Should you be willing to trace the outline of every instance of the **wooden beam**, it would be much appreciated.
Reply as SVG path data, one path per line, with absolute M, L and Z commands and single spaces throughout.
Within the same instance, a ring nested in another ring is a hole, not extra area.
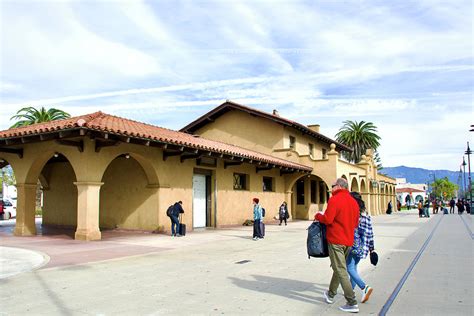
M 180 157 L 180 161 L 182 162 L 188 159 L 195 159 L 200 157 L 201 155 L 196 153 L 194 154 L 188 154 L 190 155 L 182 154 Z
M 241 165 L 243 163 L 241 162 L 234 162 L 224 161 L 224 169 L 225 169 L 229 166 L 237 165 Z
M 83 152 L 84 148 L 84 144 L 82 140 L 77 141 L 67 140 L 56 140 L 56 143 L 61 144 L 59 145 L 70 146 L 77 147 L 79 151 L 79 152 Z
M 104 147 L 116 146 L 119 145 L 120 142 L 118 140 L 112 141 L 114 140 L 105 141 L 97 140 L 96 138 L 95 145 L 95 152 L 100 152 L 100 150 Z
M 182 152 L 180 151 L 171 151 L 173 152 L 167 151 L 163 151 L 163 160 L 166 161 L 168 157 L 177 156 L 182 154 Z
M 258 173 L 260 171 L 271 170 L 273 167 L 267 164 L 266 166 L 262 167 L 256 167 L 256 173 Z
M 17 139 L 6 139 L 5 141 L 6 145 L 11 145 L 20 144 L 21 142 Z
M 23 158 L 23 150 L 22 148 L 18 149 L 12 148 L 1 148 L 0 146 L 0 152 L 16 154 L 20 157 L 18 158 Z
M 288 168 L 284 168 L 286 169 L 280 170 L 280 176 L 284 175 L 285 174 L 290 174 L 295 172 L 295 170 L 291 168 L 292 169 Z

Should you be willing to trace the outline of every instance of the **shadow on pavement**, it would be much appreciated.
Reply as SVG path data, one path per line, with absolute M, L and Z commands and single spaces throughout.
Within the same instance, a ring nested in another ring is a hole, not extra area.
M 281 296 L 285 299 L 293 299 L 308 303 L 321 303 L 326 304 L 321 293 L 325 290 L 327 286 L 323 287 L 314 283 L 301 281 L 260 275 L 251 275 L 256 280 L 251 280 L 229 277 L 232 283 L 242 288 L 262 293 L 267 293 Z M 314 292 L 314 296 L 303 293 L 304 292 Z

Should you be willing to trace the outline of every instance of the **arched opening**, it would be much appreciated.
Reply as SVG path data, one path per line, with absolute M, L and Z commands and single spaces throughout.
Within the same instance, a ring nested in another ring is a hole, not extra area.
M 39 190 L 36 191 L 36 215 L 41 217 L 42 228 L 42 234 L 66 234 L 73 237 L 75 229 L 77 225 L 77 188 L 74 184 L 76 181 L 76 175 L 70 161 L 63 155 L 59 153 L 54 153 L 50 159 L 46 162 L 37 177 L 37 183 L 39 183 Z
M 350 189 L 350 191 L 353 191 L 360 192 L 358 183 L 356 178 L 354 177 L 351 182 Z
M 349 180 L 347 178 L 344 174 L 340 177 L 346 180 L 347 181 Z
M 365 180 L 363 178 L 361 181 L 360 188 L 360 192 L 363 193 L 368 193 Z
M 423 204 L 423 196 L 421 195 L 416 195 L 415 200 L 416 204 L 417 203 L 421 201 Z
M 153 230 L 157 228 L 158 224 L 158 197 L 156 192 L 157 184 L 157 179 L 150 179 L 149 172 L 154 172 L 150 163 L 142 164 L 139 160 L 143 162 L 143 158 L 132 154 L 121 154 L 111 161 L 104 173 L 102 179 L 103 184 L 100 190 L 101 201 L 99 211 L 99 225 L 100 229 L 113 229 L 118 228 L 136 230 Z M 150 184 L 150 180 L 154 182 Z
M 10 164 L 6 159 L 0 157 L 0 219 L 7 220 L 12 219 L 9 226 L 13 226 L 16 217 L 17 197 L 17 192 L 15 184 L 15 177 L 12 166 Z
M 329 188 L 325 181 L 321 178 L 315 175 L 314 174 L 301 176 L 300 178 L 296 179 L 292 187 L 292 196 L 291 201 L 292 205 L 291 210 L 293 219 L 312 219 L 315 213 L 319 211 L 325 210 L 329 196 Z

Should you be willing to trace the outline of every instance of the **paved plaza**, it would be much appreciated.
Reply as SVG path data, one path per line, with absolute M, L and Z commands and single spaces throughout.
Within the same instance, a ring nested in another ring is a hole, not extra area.
M 12 222 L 2 221 L 0 225 L 0 294 L 0 315 L 330 315 L 343 315 L 337 308 L 344 303 L 341 288 L 334 305 L 326 305 L 322 293 L 328 286 L 332 272 L 328 259 L 308 259 L 306 252 L 306 229 L 310 222 L 304 221 L 291 222 L 286 226 L 267 224 L 265 240 L 255 241 L 251 239 L 251 227 L 237 227 L 229 229 L 195 231 L 180 239 L 162 235 L 111 231 L 103 233 L 103 241 L 84 242 L 71 239 L 67 232 L 58 232 L 32 237 L 15 237 L 11 235 Z M 473 315 L 473 271 L 472 217 L 468 215 L 432 215 L 429 219 L 419 218 L 415 211 L 373 217 L 376 249 L 381 259 L 376 267 L 370 265 L 369 260 L 362 261 L 359 266 L 361 274 L 374 291 L 369 301 L 359 305 L 361 315 L 374 315 L 384 311 L 391 315 Z M 356 296 L 360 301 L 360 290 Z

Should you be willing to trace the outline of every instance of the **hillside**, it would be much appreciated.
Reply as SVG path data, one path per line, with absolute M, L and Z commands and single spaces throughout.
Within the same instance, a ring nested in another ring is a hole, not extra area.
M 420 183 L 433 182 L 433 177 L 440 178 L 448 177 L 449 180 L 453 183 L 458 184 L 459 172 L 452 171 L 446 170 L 431 170 L 419 168 L 415 168 L 403 166 L 399 166 L 397 167 L 387 167 L 383 168 L 380 172 L 394 178 L 406 178 L 407 182 L 416 184 Z M 466 173 L 466 182 L 467 180 L 467 171 Z

